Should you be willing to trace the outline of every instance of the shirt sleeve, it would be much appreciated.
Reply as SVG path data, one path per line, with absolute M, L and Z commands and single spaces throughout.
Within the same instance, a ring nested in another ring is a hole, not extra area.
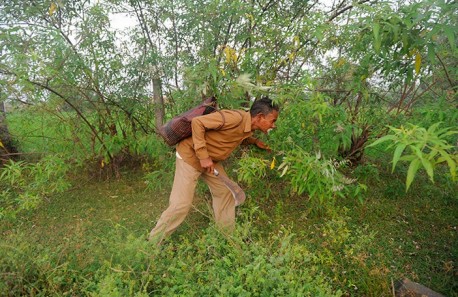
M 225 111 L 220 112 L 214 112 L 214 113 L 194 118 L 191 122 L 192 131 L 193 147 L 199 160 L 204 159 L 209 157 L 205 136 L 206 131 L 210 130 L 225 129 L 237 126 L 240 122 L 240 116 L 237 112 Z
M 255 143 L 257 139 L 253 137 L 249 137 L 243 141 L 242 144 L 245 145 L 250 145 L 255 144 Z

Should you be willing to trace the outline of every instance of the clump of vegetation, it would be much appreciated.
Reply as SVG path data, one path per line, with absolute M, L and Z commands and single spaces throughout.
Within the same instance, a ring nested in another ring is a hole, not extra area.
M 48 199 L 52 195 L 64 192 L 70 188 L 71 184 L 67 176 L 72 166 L 68 161 L 57 156 L 49 155 L 35 163 L 31 163 L 24 161 L 11 161 L 2 168 L 0 174 L 0 183 L 2 187 L 0 202 L 0 219 L 6 216 L 16 217 L 17 214 L 23 210 L 36 209 L 43 199 Z
M 2 245 L 1 254 L 1 266 L 4 277 L 1 290 L 8 295 L 61 295 L 88 294 L 98 296 L 116 295 L 121 296 L 178 295 L 268 295 L 273 294 L 277 296 L 304 295 L 341 296 L 341 290 L 332 288 L 331 281 L 322 273 L 318 265 L 320 260 L 305 246 L 294 240 L 292 233 L 254 241 L 239 234 L 227 237 L 210 228 L 202 237 L 192 240 L 185 238 L 180 242 L 171 242 L 159 247 L 153 246 L 142 237 L 138 237 L 123 230 L 114 230 L 92 245 L 90 259 L 81 258 L 77 247 L 70 244 L 61 245 L 57 249 L 42 245 L 34 246 L 20 233 L 8 236 L 6 245 Z M 242 228 L 250 228 L 252 236 L 257 236 L 257 230 L 246 224 Z
M 271 171 L 265 180 L 269 182 L 270 195 L 263 191 L 265 184 L 245 188 L 249 199 L 238 209 L 236 233 L 230 236 L 217 230 L 211 220 L 210 193 L 204 188 L 198 191 L 194 210 L 177 232 L 162 245 L 158 246 L 144 240 L 167 201 L 167 188 L 160 192 L 153 189 L 147 190 L 142 172 L 132 173 L 115 183 L 91 181 L 69 193 L 58 194 L 35 210 L 22 211 L 20 219 L 4 218 L 1 229 L 3 241 L 0 247 L 2 282 L 4 295 L 104 295 L 111 294 L 124 296 L 166 294 L 260 294 L 275 291 L 278 296 L 290 296 L 292 291 L 302 295 L 344 296 L 349 295 L 374 296 L 392 296 L 391 280 L 406 277 L 426 285 L 449 296 L 453 296 L 456 268 L 453 264 L 456 254 L 454 247 L 456 231 L 452 222 L 457 222 L 453 186 L 448 189 L 442 185 L 416 184 L 400 198 L 384 195 L 392 186 L 389 170 L 380 172 L 378 179 L 360 169 L 357 175 L 369 185 L 362 204 L 356 199 L 338 199 L 321 211 L 308 212 L 310 204 L 306 196 L 287 191 L 275 181 L 278 175 Z

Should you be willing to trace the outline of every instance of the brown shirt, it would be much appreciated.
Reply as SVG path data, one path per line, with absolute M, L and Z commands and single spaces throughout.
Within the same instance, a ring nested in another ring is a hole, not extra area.
M 192 136 L 180 141 L 177 146 L 177 151 L 184 161 L 200 171 L 205 171 L 201 166 L 199 160 L 210 157 L 214 162 L 219 162 L 225 160 L 235 148 L 243 142 L 246 144 L 253 144 L 256 140 L 249 136 L 253 135 L 251 128 L 251 117 L 250 112 L 229 110 L 222 110 L 222 111 L 194 118 L 191 123 L 192 129 Z

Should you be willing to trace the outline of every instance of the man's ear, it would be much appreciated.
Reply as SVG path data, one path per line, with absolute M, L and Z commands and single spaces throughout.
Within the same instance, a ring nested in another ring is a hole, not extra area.
M 264 114 L 260 113 L 258 113 L 255 117 L 258 121 L 262 119 L 263 118 L 265 118 Z

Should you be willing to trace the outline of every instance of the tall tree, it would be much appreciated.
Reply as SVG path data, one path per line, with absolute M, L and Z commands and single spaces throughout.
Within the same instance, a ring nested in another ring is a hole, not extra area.
M 6 120 L 6 114 L 5 103 L 4 101 L 0 101 L 0 154 L 0 161 L 5 161 L 9 159 L 10 157 L 9 155 L 12 151 L 12 147 L 10 141 L 10 137 Z
M 137 141 L 163 122 L 165 106 L 169 115 L 181 112 L 208 95 L 216 95 L 224 108 L 246 106 L 251 98 L 268 92 L 279 101 L 296 103 L 307 100 L 317 128 L 324 117 L 339 109 L 339 125 L 348 130 L 352 145 L 345 144 L 334 150 L 346 158 L 361 151 L 373 123 L 367 113 L 385 109 L 392 116 L 399 116 L 439 94 L 444 94 L 440 87 L 446 86 L 449 100 L 456 100 L 456 72 L 453 64 L 456 59 L 456 3 L 435 1 L 336 1 L 330 8 L 317 1 L 292 0 L 268 1 L 237 0 L 231 1 L 201 0 L 146 1 L 134 0 L 112 1 L 53 1 L 45 3 L 37 1 L 14 0 L 0 6 L 1 26 L 0 78 L 7 94 L 26 94 L 24 100 L 45 109 L 72 129 L 79 139 L 91 139 L 81 142 L 80 149 L 88 155 L 105 159 L 103 164 L 120 162 L 124 153 L 138 150 Z M 112 13 L 123 13 L 134 18 L 137 23 L 123 36 L 111 28 L 110 19 Z M 320 125 L 331 132 L 339 127 L 331 121 Z M 160 101 L 166 96 L 170 105 Z M 297 120 L 305 122 L 306 116 Z

